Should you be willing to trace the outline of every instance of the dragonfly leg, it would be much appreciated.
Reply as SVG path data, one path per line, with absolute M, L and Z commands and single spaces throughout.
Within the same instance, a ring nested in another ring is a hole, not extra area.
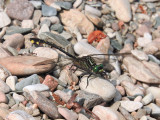
M 92 74 L 93 73 L 89 74 L 89 76 L 87 78 L 87 84 L 86 89 L 89 84 L 89 78 Z

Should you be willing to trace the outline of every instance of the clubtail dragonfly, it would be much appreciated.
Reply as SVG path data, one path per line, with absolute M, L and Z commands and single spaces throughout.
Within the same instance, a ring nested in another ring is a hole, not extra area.
M 36 38 L 30 38 L 31 43 L 34 44 L 38 45 L 42 44 L 46 44 L 59 50 L 64 53 L 71 58 L 72 58 L 73 63 L 74 64 L 70 67 L 75 66 L 77 67 L 78 70 L 78 68 L 86 72 L 82 73 L 82 76 L 88 74 L 89 74 L 89 75 L 87 79 L 87 87 L 88 85 L 88 79 L 91 75 L 96 75 L 94 76 L 105 78 L 105 80 L 108 76 L 107 73 L 104 69 L 104 68 L 103 64 L 99 64 L 97 65 L 93 57 L 91 56 L 100 55 L 123 55 L 121 54 L 92 54 L 87 56 L 79 57 L 74 56 L 67 52 L 62 48 L 54 44 L 47 41 Z

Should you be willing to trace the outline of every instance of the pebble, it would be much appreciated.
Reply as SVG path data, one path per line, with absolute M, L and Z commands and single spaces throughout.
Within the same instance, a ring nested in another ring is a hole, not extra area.
M 118 116 L 117 115 L 112 109 L 108 107 L 105 107 L 98 105 L 94 107 L 92 111 L 92 112 L 98 116 L 101 120 L 108 120 L 106 119 L 113 120 L 119 120 Z
M 60 96 L 60 97 L 64 102 L 68 102 L 69 98 L 70 100 L 71 95 L 70 95 L 65 92 L 60 90 L 56 90 L 54 93 L 59 96 Z
M 52 76 L 48 75 L 47 75 L 44 80 L 42 84 L 47 85 L 49 87 L 50 91 L 54 91 L 58 85 L 58 83 Z
M 147 54 L 142 51 L 138 50 L 134 49 L 136 50 L 131 50 L 131 52 L 137 59 L 147 61 L 148 59 L 148 58 Z
M 82 56 L 84 55 L 95 54 L 103 54 L 101 52 L 89 44 L 83 41 L 81 41 L 77 42 L 74 46 L 74 51 L 78 54 Z M 102 57 L 104 56 L 100 56 L 98 57 Z
M 8 75 L 11 75 L 9 71 L 4 67 L 1 65 L 0 66 L 0 79 L 4 81 L 6 81 L 6 78 L 10 76 Z
M 2 58 L 0 60 L 0 64 L 6 67 L 12 74 L 13 75 L 20 75 L 18 76 L 30 75 L 36 73 L 41 73 L 51 70 L 55 65 L 53 61 L 53 60 L 45 58 L 32 56 L 14 56 L 10 57 Z M 19 69 L 20 68 L 22 69 Z
M 25 86 L 23 89 L 23 91 L 28 92 L 37 91 L 41 91 L 39 92 L 44 91 L 50 90 L 48 89 L 50 88 L 46 85 L 42 84 L 37 83 L 39 84 L 34 84 Z
M 154 97 L 154 99 L 159 99 L 160 97 L 160 88 L 158 87 L 149 87 L 148 89 L 147 87 L 146 94 L 147 94 L 151 93 Z
M 63 32 L 63 26 L 60 24 L 56 24 L 52 25 L 50 29 L 54 31 L 58 31 L 56 32 L 61 33 Z
M 37 74 L 34 74 L 22 80 L 16 84 L 16 90 L 22 91 L 22 89 L 26 86 L 40 83 L 40 82 L 39 78 Z
M 42 2 L 41 1 L 37 1 L 32 0 L 30 1 L 29 1 L 36 9 L 40 9 L 42 5 Z M 35 9 L 35 11 L 36 11 L 36 10 Z
M 11 22 L 11 20 L 5 12 L 0 12 L 0 19 L 1 17 L 0 22 L 0 28 L 2 28 L 10 24 Z
M 10 88 L 4 81 L 0 79 L 0 90 L 1 92 L 6 93 L 10 92 Z
M 87 77 L 83 77 L 81 80 L 80 87 L 81 90 L 83 90 L 87 92 L 96 94 L 102 97 L 105 101 L 109 101 L 113 99 L 115 96 L 116 90 L 115 88 L 110 82 L 106 81 L 103 79 L 96 77 L 98 78 L 94 78 L 90 77 L 88 80 L 88 87 L 87 84 Z
M 150 33 L 150 29 L 145 25 L 140 25 L 138 29 L 137 28 L 136 33 L 142 36 L 144 36 L 145 33 Z
M 34 25 L 38 25 L 39 22 L 42 15 L 42 12 L 39 10 L 35 10 L 33 14 L 33 18 L 32 18 Z
M 88 12 L 99 17 L 101 16 L 101 12 L 97 9 L 88 5 L 85 5 L 85 12 Z
M 34 27 L 34 25 L 33 20 L 23 20 L 21 24 L 22 24 L 21 27 L 24 28 L 29 28 L 33 29 Z
M 57 10 L 55 8 L 48 6 L 44 4 L 42 6 L 42 14 L 43 16 L 47 16 L 48 17 L 57 15 Z
M 86 116 L 80 113 L 79 115 L 78 113 L 78 120 L 89 120 Z
M 69 10 L 71 9 L 72 5 L 72 3 L 71 2 L 61 1 L 55 1 L 54 3 L 64 9 Z
M 6 35 L 11 35 L 17 33 L 18 33 L 24 34 L 29 32 L 33 29 L 29 28 L 23 28 L 16 26 L 10 26 L 12 27 L 8 27 L 6 30 Z
M 74 111 L 69 110 L 66 108 L 58 107 L 58 112 L 67 120 L 77 120 L 78 118 L 77 112 L 76 114 Z
M 33 117 L 24 111 L 22 110 L 16 110 L 14 111 L 9 113 L 7 117 L 6 116 L 6 120 L 14 120 L 12 119 L 17 120 L 35 120 L 34 117 Z
M 76 101 L 79 103 L 81 103 L 81 101 L 84 101 L 84 103 L 82 103 L 84 107 L 88 109 L 92 108 L 97 105 L 103 102 L 102 96 L 101 98 L 99 95 L 87 92 L 83 91 L 84 90 L 79 90 L 78 92 L 77 90 L 78 96 L 76 97 Z
M 56 62 L 58 61 L 58 53 L 54 50 L 50 48 L 44 47 L 40 47 L 36 48 L 33 52 L 34 53 L 39 57 L 43 57 L 47 58 L 52 59 Z
M 130 4 L 128 0 L 113 0 L 115 1 L 109 0 L 109 2 L 108 0 L 109 4 L 111 7 L 116 13 L 116 17 L 121 20 L 125 22 L 129 22 L 131 20 L 132 16 L 131 15 L 131 11 Z
M 134 118 L 139 119 L 140 119 L 144 116 L 146 115 L 146 111 L 143 109 L 139 109 L 136 113 L 134 117 Z
M 125 91 L 123 87 L 121 86 L 116 86 L 116 88 L 121 94 L 123 97 L 125 95 Z
M 132 112 L 141 108 L 143 105 L 141 102 L 129 101 L 119 101 L 121 102 L 121 106 L 127 110 L 128 112 Z
M 50 32 L 49 28 L 47 24 L 43 24 L 40 29 L 38 33 L 38 35 L 39 37 L 41 33 L 46 32 Z
M 3 119 L 4 120 L 10 112 L 9 110 L 4 108 L 0 107 L 0 115 Z
M 121 81 L 121 84 L 124 88 L 125 90 L 127 95 L 131 96 L 138 95 L 143 95 L 144 94 L 142 89 L 138 86 L 136 86 L 131 82 L 127 81 L 123 81 L 122 83 Z
M 0 91 L 0 103 L 6 103 L 7 105 L 8 101 L 8 100 L 6 96 L 3 92 Z
M 12 2 L 7 6 L 7 11 L 6 11 L 9 17 L 13 19 L 23 20 L 28 19 L 30 19 L 31 15 L 32 16 L 34 9 L 33 5 L 27 0 L 16 0 Z
M 139 37 L 137 40 L 138 46 L 143 47 L 144 47 L 148 44 L 152 42 L 152 36 L 148 33 L 144 33 L 144 37 Z
M 158 116 L 159 118 L 160 114 L 160 107 L 153 103 L 151 103 L 148 105 L 146 106 L 148 107 L 152 110 L 151 114 L 154 116 Z
M 17 76 L 9 76 L 6 80 L 6 84 L 9 86 L 12 91 L 15 91 L 16 89 L 16 84 L 18 80 Z
M 73 5 L 73 8 L 76 8 L 81 5 L 79 4 L 82 4 L 83 0 L 76 0 Z
M 23 102 L 25 100 L 24 96 L 20 95 L 16 93 L 13 93 L 13 97 L 15 101 Z
M 125 57 L 123 61 L 124 63 L 128 69 L 131 76 L 136 79 L 143 82 L 148 83 L 158 83 L 160 82 L 158 78 L 151 72 L 142 64 L 141 63 L 141 62 L 136 60 L 135 58 L 131 57 Z M 140 73 L 142 74 L 139 74 Z
M 12 47 L 16 49 L 20 49 L 24 44 L 24 38 L 22 34 L 16 33 L 17 34 L 10 35 L 8 36 L 3 44 L 3 48 L 4 46 L 6 48 L 8 46 Z
M 153 97 L 152 93 L 150 93 L 146 95 L 142 100 L 143 105 L 147 105 L 148 104 L 154 100 L 154 95 Z
M 77 27 L 80 31 L 81 34 L 87 34 L 91 33 L 94 29 L 94 27 L 92 23 L 86 18 L 86 16 L 77 10 L 76 9 L 72 9 L 68 11 L 64 11 L 63 13 L 60 13 L 62 23 L 66 26 L 67 26 L 74 30 L 75 28 L 76 25 Z M 80 21 L 83 19 L 83 22 Z
M 50 118 L 55 119 L 60 117 L 60 114 L 58 113 L 58 109 L 55 103 L 46 98 L 46 97 L 37 91 L 34 91 L 30 92 L 30 94 L 32 98 L 33 99 L 29 99 L 34 103 L 37 104 L 39 109 L 50 117 Z

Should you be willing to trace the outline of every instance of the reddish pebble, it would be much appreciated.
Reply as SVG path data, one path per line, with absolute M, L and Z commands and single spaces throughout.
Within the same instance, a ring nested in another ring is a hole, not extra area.
M 25 100 L 21 103 L 25 106 L 26 106 L 26 105 L 28 102 L 29 101 Z
M 52 76 L 48 75 L 45 77 L 45 79 L 42 84 L 43 84 L 47 85 L 50 89 L 51 91 L 55 91 L 54 90 L 58 85 L 58 83 Z
M 116 86 L 116 88 L 121 94 L 123 97 L 125 95 L 125 91 L 123 87 L 121 86 Z

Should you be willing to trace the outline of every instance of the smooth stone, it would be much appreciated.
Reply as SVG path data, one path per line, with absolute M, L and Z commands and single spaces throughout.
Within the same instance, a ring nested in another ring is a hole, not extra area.
M 10 57 L 1 58 L 0 60 L 0 64 L 7 68 L 12 74 L 13 75 L 17 75 L 15 76 L 21 75 L 19 76 L 30 75 L 35 73 L 39 74 L 37 73 L 41 73 L 51 70 L 55 65 L 55 64 L 52 59 L 42 58 L 43 57 L 27 56 L 12 56 Z
M 101 16 L 101 12 L 97 9 L 88 5 L 85 5 L 85 12 L 88 12 L 96 16 L 100 17 Z
M 129 101 L 119 101 L 121 102 L 121 106 L 127 110 L 128 112 L 132 112 L 141 108 L 143 105 L 141 102 Z
M 151 103 L 148 105 L 146 106 L 148 107 L 152 110 L 151 115 L 154 116 L 158 116 L 159 118 L 160 114 L 160 107 L 153 103 Z
M 123 86 L 128 96 L 140 95 L 144 95 L 143 91 L 140 87 L 135 85 L 131 82 L 127 81 L 123 81 L 122 83 L 121 81 L 122 88 Z
M 147 61 L 148 59 L 148 57 L 146 53 L 142 51 L 135 49 L 133 50 L 131 50 L 131 52 L 133 55 L 134 56 L 138 59 L 140 60 L 144 60 Z
M 9 86 L 12 91 L 15 91 L 16 89 L 16 84 L 18 80 L 17 76 L 9 76 L 6 80 L 6 84 Z
M 50 32 L 50 30 L 47 24 L 43 24 L 38 32 L 38 37 L 39 37 L 41 33 L 48 32 Z
M 147 105 L 148 104 L 154 100 L 154 95 L 153 97 L 152 93 L 150 93 L 146 95 L 142 100 L 143 105 Z
M 40 92 L 49 90 L 49 87 L 47 85 L 41 84 L 37 83 L 39 84 L 34 84 L 25 86 L 23 89 L 24 92 L 39 91 L 40 91 Z
M 105 107 L 98 105 L 94 107 L 92 111 L 93 113 L 97 115 L 100 119 L 101 120 L 119 120 L 118 116 L 112 109 L 108 107 Z
M 0 103 L 6 103 L 7 105 L 8 101 L 8 100 L 4 92 L 0 91 Z
M 56 24 L 60 23 L 60 21 L 58 17 L 57 16 L 53 16 L 51 17 L 41 17 L 40 21 L 42 22 L 43 20 L 48 19 L 50 20 L 52 24 Z
M 64 102 L 68 102 L 71 97 L 71 95 L 70 95 L 65 92 L 60 90 L 56 90 L 54 93 L 60 97 Z
M 57 15 L 57 10 L 55 8 L 48 6 L 44 4 L 42 6 L 42 15 L 44 16 L 48 16 L 48 17 Z
M 9 110 L 4 108 L 0 107 L 0 115 L 3 119 L 3 120 L 7 117 L 10 112 Z
M 119 110 L 125 118 L 127 120 L 135 120 L 135 118 L 124 108 L 120 106 L 119 109 Z
M 8 27 L 6 31 L 6 35 L 11 35 L 17 33 L 18 33 L 24 34 L 29 32 L 33 29 L 29 28 L 23 28 L 16 26 L 11 26 L 9 27 Z
M 83 114 L 79 113 L 78 116 L 78 120 L 90 120 Z
M 5 48 L 1 47 L 0 48 L 0 58 L 3 58 L 11 56 L 11 52 L 10 54 Z
M 160 79 L 160 68 L 158 64 L 151 61 L 150 62 L 144 61 L 141 62 L 145 65 L 146 69 L 147 68 L 157 77 Z
M 116 40 L 111 40 L 111 44 L 115 49 L 120 50 L 123 48 L 121 44 Z
M 16 90 L 22 91 L 22 89 L 26 86 L 40 83 L 40 82 L 39 78 L 37 74 L 34 74 L 30 76 L 26 78 L 25 78 L 16 84 Z
M 32 16 L 34 9 L 33 5 L 27 0 L 15 0 L 8 5 L 7 6 L 7 11 L 6 11 L 9 17 L 12 17 L 10 18 L 21 20 L 30 19 L 31 15 Z
M 41 17 L 42 15 L 42 14 L 41 10 L 35 10 L 33 14 L 33 18 L 32 18 L 34 25 L 38 25 Z
M 16 110 L 14 111 L 9 113 L 8 116 L 6 116 L 5 120 L 35 120 L 34 117 L 33 117 L 26 112 L 22 110 Z
M 125 94 L 125 89 L 121 86 L 116 86 L 116 88 L 120 93 L 123 97 Z
M 133 83 L 132 79 L 127 75 L 125 74 L 121 75 L 117 78 L 117 85 L 119 85 L 124 81 L 130 82 Z
M 57 31 L 58 33 L 62 33 L 63 29 L 63 26 L 60 24 L 55 24 L 51 26 L 50 29 L 54 31 Z
M 147 33 L 144 33 L 144 37 L 139 37 L 137 40 L 138 46 L 143 47 L 144 47 L 148 44 L 152 42 L 152 38 L 151 34 Z
M 3 42 L 3 47 L 6 48 L 9 46 L 15 48 L 16 49 L 20 49 L 24 44 L 24 38 L 22 34 L 17 33 L 15 34 L 14 34 L 7 36 L 6 40 Z
M 58 107 L 58 112 L 67 120 L 77 120 L 78 118 L 78 117 L 77 113 L 66 108 L 60 107 Z
M 117 89 L 116 92 L 114 99 L 114 102 L 119 101 L 123 98 L 122 97 L 119 91 Z
M 109 101 L 113 99 L 115 97 L 116 91 L 115 87 L 109 82 L 106 80 L 98 77 L 96 78 L 90 77 L 88 80 L 88 81 L 89 82 L 87 87 L 87 77 L 83 77 L 81 80 L 80 87 L 80 89 L 90 93 L 96 94 L 102 97 L 105 101 Z
M 90 21 L 95 25 L 98 27 L 102 28 L 104 25 L 104 24 L 101 18 L 100 18 L 93 14 L 89 13 L 86 12 L 85 14 Z
M 142 36 L 144 36 L 145 33 L 150 33 L 150 29 L 145 25 L 140 25 L 138 29 L 137 28 L 136 33 Z
M 137 80 L 142 81 L 140 82 L 151 83 L 160 83 L 160 79 L 158 78 L 148 69 L 139 61 L 132 57 L 125 57 L 123 60 L 124 65 L 126 66 L 131 76 Z
M 33 20 L 23 20 L 21 24 L 21 27 L 24 28 L 29 28 L 33 29 L 34 27 L 34 25 Z
M 4 81 L 0 79 L 0 91 L 4 92 L 2 93 L 6 93 L 10 92 L 10 88 Z
M 138 96 L 133 100 L 136 102 L 141 102 L 142 100 L 142 96 Z
M 71 2 L 61 1 L 55 1 L 54 3 L 58 5 L 59 6 L 64 9 L 69 10 L 72 8 L 72 3 Z
M 73 8 L 76 8 L 81 5 L 79 4 L 82 4 L 83 0 L 76 0 L 73 5 Z
M 28 1 L 37 9 L 41 8 L 42 4 L 42 1 L 36 1 L 30 0 L 32 1 Z
M 151 93 L 154 97 L 154 99 L 160 99 L 160 88 L 158 87 L 149 87 L 148 89 L 147 87 L 146 94 L 147 94 Z
M 6 78 L 10 76 L 11 74 L 6 68 L 1 65 L 0 66 L 0 79 L 4 81 L 6 81 Z
M 153 118 L 148 116 L 143 116 L 139 119 L 142 120 L 157 120 Z
M 82 41 L 77 42 L 74 46 L 74 51 L 78 54 L 82 56 L 83 55 L 96 54 L 102 54 L 102 53 L 91 45 L 86 42 Z M 97 57 L 102 57 L 103 59 L 103 56 L 99 56 Z
M 13 93 L 13 97 L 15 101 L 23 102 L 25 100 L 24 96 L 20 95 L 16 93 Z
M 148 54 L 154 54 L 159 51 L 157 50 L 160 50 L 160 42 L 156 41 L 152 41 L 154 42 L 151 42 L 145 45 L 143 49 L 144 52 Z
M 85 15 L 79 11 L 75 9 L 70 9 L 69 11 L 65 11 L 62 13 L 60 13 L 61 20 L 64 25 L 71 28 L 73 30 L 74 30 L 76 25 L 79 30 L 81 34 L 87 34 L 91 33 L 94 29 L 94 28 L 93 24 L 89 21 Z M 83 22 L 81 21 L 83 18 Z
M 57 87 L 58 85 L 58 81 L 57 83 L 56 79 L 53 79 L 55 78 L 49 75 L 47 75 L 44 80 L 42 84 L 47 85 L 49 87 L 50 91 L 54 91 Z
M 155 101 L 156 105 L 160 107 L 160 99 L 155 99 Z
M 111 7 L 116 13 L 116 17 L 121 20 L 125 22 L 129 22 L 130 21 L 132 17 L 131 12 L 130 4 L 128 0 L 113 0 L 115 1 L 112 0 L 107 1 L 109 2 L 109 4 Z
M 37 91 L 34 91 L 30 92 L 30 94 L 27 94 L 26 97 L 33 102 L 33 103 L 38 105 L 38 108 L 52 119 L 55 119 L 60 118 L 60 114 L 58 113 L 58 109 L 56 103 L 55 103 L 47 98 L 39 92 Z
M 39 37 L 44 40 L 48 39 L 46 40 L 49 42 L 55 44 L 60 47 L 65 48 L 69 46 L 70 44 L 70 42 L 62 36 L 60 35 L 49 32 L 44 32 L 40 34 L 39 33 Z
M 0 19 L 1 17 L 0 22 L 0 28 L 2 28 L 10 24 L 11 22 L 11 20 L 5 12 L 0 12 Z
M 61 7 L 54 2 L 49 6 L 54 8 L 58 11 L 61 11 Z
M 8 46 L 7 45 L 7 50 L 14 56 L 18 56 L 18 52 L 15 48 Z
M 72 38 L 72 34 L 68 33 L 70 32 L 63 31 L 60 35 L 68 40 Z
M 50 48 L 46 47 L 40 47 L 36 48 L 33 52 L 35 54 L 37 55 L 35 56 L 49 58 L 50 59 L 54 59 L 55 62 L 59 61 L 58 60 L 58 53 L 54 50 Z
M 99 95 L 87 92 L 80 90 L 78 92 L 77 90 L 77 95 L 78 93 L 76 100 L 78 102 L 80 102 L 82 100 L 83 101 L 84 99 L 83 107 L 87 108 L 88 109 L 92 108 L 97 105 L 103 102 L 102 96 L 101 98 Z M 77 100 L 78 97 L 79 100 Z
M 137 119 L 141 119 L 142 117 L 146 115 L 146 110 L 143 109 L 139 109 L 136 113 L 134 117 Z
M 7 109 L 9 109 L 9 106 L 7 102 L 7 104 L 5 103 L 0 103 L 0 107 Z
M 40 26 L 42 27 L 45 23 L 49 28 L 51 24 L 51 21 L 48 19 L 43 19 L 45 20 L 41 21 Z

